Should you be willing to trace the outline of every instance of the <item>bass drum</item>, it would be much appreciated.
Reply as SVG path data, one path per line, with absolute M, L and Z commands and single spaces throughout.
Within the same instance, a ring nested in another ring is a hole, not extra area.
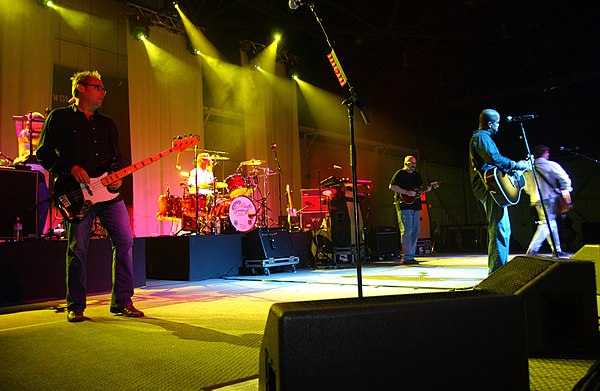
M 253 201 L 249 198 L 245 196 L 239 196 L 232 199 L 224 200 L 216 205 L 216 217 L 221 220 L 222 230 L 226 232 L 231 232 L 236 231 L 243 232 L 247 232 L 253 229 L 256 223 L 257 218 L 256 213 L 256 208 Z

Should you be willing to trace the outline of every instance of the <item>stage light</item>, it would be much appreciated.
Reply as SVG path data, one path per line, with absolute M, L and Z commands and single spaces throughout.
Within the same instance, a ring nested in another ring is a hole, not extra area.
M 254 67 L 255 70 L 260 71 L 262 70 L 261 66 L 257 64 L 255 64 Z
M 46 7 L 53 7 L 54 5 L 52 1 L 48 0 L 38 0 L 38 2 L 41 6 Z
M 273 34 L 274 39 L 277 43 L 278 42 L 282 39 L 282 34 L 278 32 L 277 32 Z
M 135 39 L 140 41 L 144 40 L 149 39 L 150 35 L 150 21 L 145 17 L 137 15 L 132 15 L 129 19 L 130 29 L 130 33 Z
M 173 1 L 172 3 L 174 7 L 174 8 L 179 9 L 179 5 L 177 1 Z

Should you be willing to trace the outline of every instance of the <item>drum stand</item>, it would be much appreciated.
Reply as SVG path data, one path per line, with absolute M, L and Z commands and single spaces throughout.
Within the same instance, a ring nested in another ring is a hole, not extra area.
M 269 219 L 268 212 L 273 210 L 267 206 L 267 200 L 270 194 L 267 191 L 268 179 L 268 169 L 264 170 L 263 185 L 264 191 L 260 189 L 257 182 L 257 189 L 260 199 L 253 198 L 258 205 L 258 209 L 257 214 L 259 216 L 257 226 L 263 228 L 269 228 Z

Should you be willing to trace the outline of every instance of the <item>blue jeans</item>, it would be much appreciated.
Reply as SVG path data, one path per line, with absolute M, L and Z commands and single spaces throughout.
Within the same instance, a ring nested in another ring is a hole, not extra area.
M 420 228 L 420 210 L 401 209 L 397 204 L 397 213 L 401 237 L 403 259 L 408 260 L 412 260 L 414 259 Z
M 93 223 L 97 215 L 111 240 L 113 252 L 111 306 L 126 306 L 132 303 L 131 297 L 134 289 L 132 251 L 133 240 L 128 213 L 123 200 L 108 204 L 96 204 L 90 209 L 81 222 L 72 223 L 64 222 L 68 239 L 68 245 L 66 258 L 67 286 L 67 310 L 84 310 L 86 306 L 86 277 L 87 255 Z
M 485 211 L 488 224 L 488 269 L 490 274 L 508 262 L 509 248 L 511 232 L 511 228 L 509 215 L 507 207 L 500 207 L 487 192 L 481 200 Z

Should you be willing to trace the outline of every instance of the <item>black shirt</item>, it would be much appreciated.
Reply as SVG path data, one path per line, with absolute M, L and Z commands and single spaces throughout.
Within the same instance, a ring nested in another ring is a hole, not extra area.
M 108 171 L 111 163 L 118 161 L 119 156 L 117 143 L 118 139 L 117 127 L 110 117 L 96 111 L 89 120 L 83 112 L 79 111 L 75 105 L 54 110 L 48 115 L 42 130 L 39 146 L 36 153 L 40 164 L 55 175 L 70 173 L 73 166 L 78 165 L 85 169 L 91 177 L 97 177 Z
M 419 173 L 414 170 L 412 174 L 407 171 L 402 169 L 397 171 L 394 175 L 389 185 L 396 185 L 406 190 L 422 187 L 423 183 L 422 179 Z M 421 200 L 418 196 L 412 204 L 408 204 L 403 202 L 400 194 L 394 192 L 394 202 L 402 209 L 422 210 Z

